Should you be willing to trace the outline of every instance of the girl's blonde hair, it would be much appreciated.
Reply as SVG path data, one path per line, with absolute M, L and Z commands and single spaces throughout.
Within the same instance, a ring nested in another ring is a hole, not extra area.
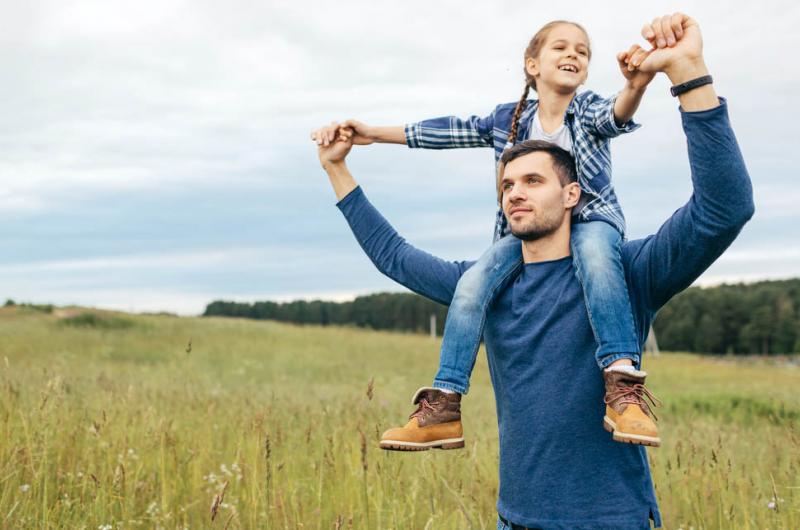
M 524 60 L 531 58 L 537 58 L 551 30 L 557 26 L 564 24 L 569 24 L 574 26 L 581 30 L 586 36 L 588 41 L 588 34 L 583 26 L 574 22 L 562 20 L 556 20 L 548 23 L 538 30 L 529 43 L 525 51 Z M 508 142 L 512 144 L 516 143 L 520 117 L 526 103 L 530 88 L 536 89 L 536 81 L 534 77 L 528 73 L 527 69 L 523 66 L 523 70 L 526 78 L 524 91 L 514 111 Z M 591 47 L 589 47 L 588 55 L 591 60 Z

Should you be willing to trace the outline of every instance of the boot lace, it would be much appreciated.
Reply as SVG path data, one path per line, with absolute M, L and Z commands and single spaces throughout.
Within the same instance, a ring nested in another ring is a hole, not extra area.
M 658 418 L 648 404 L 648 401 L 655 407 L 661 406 L 661 401 L 657 398 L 642 384 L 638 383 L 631 385 L 618 384 L 615 390 L 606 394 L 604 401 L 607 405 L 619 399 L 619 403 L 625 403 L 639 405 L 647 414 L 651 414 L 656 421 Z
M 416 417 L 420 418 L 429 412 L 435 412 L 436 409 L 428 401 L 426 398 L 422 398 L 419 403 L 418 407 L 409 417 L 409 419 Z M 438 404 L 438 402 L 434 402 L 434 404 Z

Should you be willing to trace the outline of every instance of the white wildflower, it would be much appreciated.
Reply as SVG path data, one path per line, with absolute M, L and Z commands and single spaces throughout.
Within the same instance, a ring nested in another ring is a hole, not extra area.
M 113 525 L 108 524 L 105 524 L 98 526 L 98 530 L 113 530 Z
M 20 491 L 23 493 L 25 493 L 29 491 L 31 487 L 29 484 L 24 484 L 20 486 Z
M 153 517 L 157 515 L 159 510 L 158 507 L 157 502 L 153 501 L 155 502 L 151 502 L 146 511 L 147 515 L 151 517 Z

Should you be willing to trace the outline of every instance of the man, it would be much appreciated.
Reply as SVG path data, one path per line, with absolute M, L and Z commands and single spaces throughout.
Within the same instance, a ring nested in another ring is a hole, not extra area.
M 628 378 L 623 371 L 605 381 L 615 399 L 604 409 L 604 383 L 598 376 L 593 354 L 596 347 L 579 283 L 574 276 L 570 253 L 571 209 L 581 197 L 567 153 L 549 144 L 525 142 L 508 151 L 503 157 L 504 167 L 501 177 L 502 207 L 514 235 L 521 239 L 523 262 L 520 274 L 497 295 L 487 315 L 484 337 L 496 400 L 500 442 L 499 528 L 588 529 L 649 529 L 649 518 L 660 527 L 660 517 L 643 446 L 614 443 L 597 418 L 623 413 L 628 407 L 646 409 L 645 394 L 635 372 Z M 701 31 L 693 20 L 680 14 L 657 19 L 642 32 L 656 47 L 638 67 L 644 71 L 666 73 L 679 96 L 694 188 L 690 201 L 665 222 L 655 235 L 623 244 L 623 261 L 639 337 L 643 343 L 655 313 L 673 296 L 688 286 L 730 245 L 754 211 L 751 183 L 728 120 L 726 103 L 716 96 L 703 61 Z M 451 300 L 456 284 L 471 262 L 446 262 L 407 244 L 371 205 L 347 169 L 345 159 L 352 143 L 344 133 L 333 144 L 319 147 L 319 157 L 339 200 L 338 204 L 363 249 L 383 273 L 416 292 L 446 305 Z M 416 396 L 422 416 L 431 404 L 426 396 Z

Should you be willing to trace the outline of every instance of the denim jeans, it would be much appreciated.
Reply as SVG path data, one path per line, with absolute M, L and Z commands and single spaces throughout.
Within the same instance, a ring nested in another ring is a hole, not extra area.
M 602 221 L 572 223 L 571 247 L 576 275 L 582 286 L 590 322 L 598 345 L 595 355 L 599 368 L 604 368 L 618 359 L 628 358 L 638 365 L 640 347 L 636 334 L 630 302 L 620 254 L 622 238 L 619 232 L 611 225 Z M 448 311 L 440 355 L 440 366 L 432 386 L 466 394 L 482 336 L 487 308 L 497 292 L 519 273 L 522 266 L 521 241 L 510 234 L 496 242 L 460 278 Z

